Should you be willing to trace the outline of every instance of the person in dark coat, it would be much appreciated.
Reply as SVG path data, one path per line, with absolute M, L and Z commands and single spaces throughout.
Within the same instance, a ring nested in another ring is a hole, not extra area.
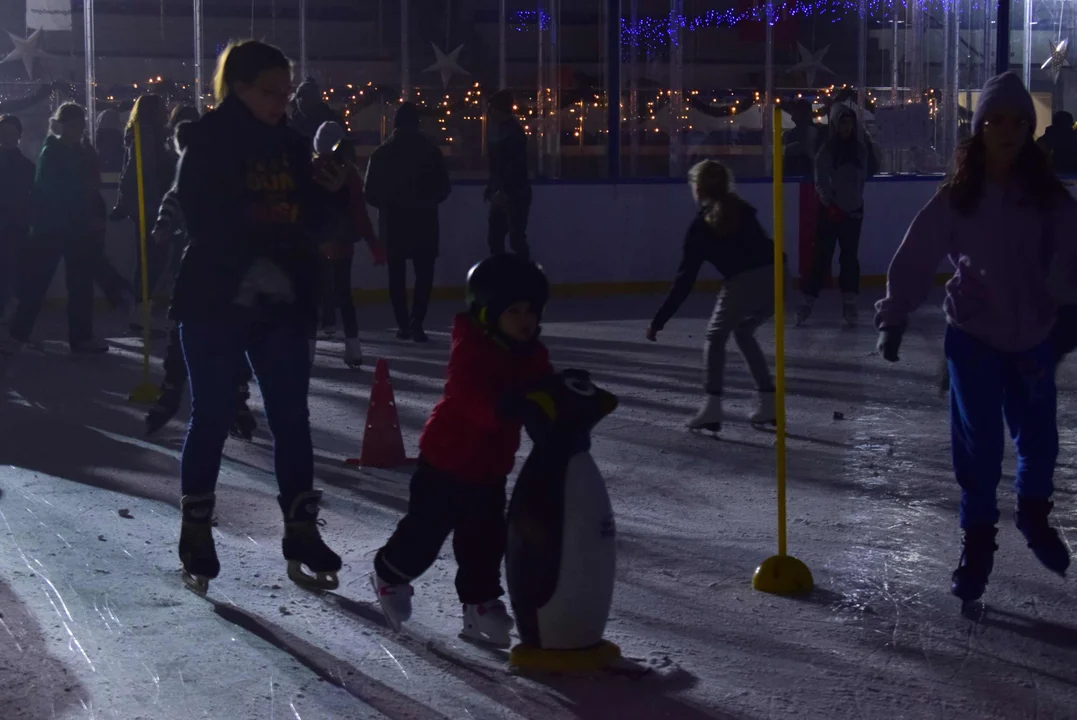
M 389 277 L 389 291 L 398 327 L 397 338 L 423 342 L 427 340 L 423 327 L 433 285 L 435 264 L 439 251 L 439 222 L 438 207 L 451 193 L 451 184 L 441 150 L 420 132 L 419 109 L 413 104 L 404 102 L 396 112 L 394 133 L 372 154 L 368 165 L 365 184 L 367 202 L 379 211 L 380 235 L 387 249 Z M 415 274 L 414 305 L 409 316 L 407 301 L 406 262 L 411 259 Z
M 100 190 L 100 172 L 95 151 L 85 137 L 86 117 L 84 109 L 76 103 L 66 103 L 58 109 L 51 122 L 51 134 L 46 140 L 37 165 L 30 218 L 31 236 L 18 256 L 18 264 L 23 277 L 20 283 L 19 302 L 9 330 L 10 335 L 0 353 L 10 356 L 18 352 L 29 339 L 60 261 L 64 261 L 68 300 L 69 345 L 72 353 L 105 353 L 110 349 L 107 343 L 93 337 L 93 298 L 94 276 L 99 250 L 97 238 L 102 234 L 105 223 L 105 206 Z
M 490 99 L 487 117 L 487 153 L 489 160 L 489 177 L 484 197 L 490 204 L 488 242 L 491 255 L 505 252 L 505 239 L 507 234 L 512 251 L 524 259 L 530 259 L 530 250 L 527 238 L 527 228 L 532 200 L 532 192 L 528 171 L 527 140 L 523 129 L 513 113 L 513 97 L 510 90 L 501 90 Z
M 290 126 L 306 139 L 312 149 L 316 133 L 324 122 L 334 122 L 343 125 L 340 117 L 324 101 L 321 89 L 313 79 L 307 78 L 296 90 L 291 106 L 291 112 L 289 120 Z
M 1052 118 L 1052 123 L 1041 137 L 1036 141 L 1036 145 L 1046 153 L 1055 172 L 1061 175 L 1077 174 L 1077 132 L 1074 128 L 1074 118 L 1072 114 L 1066 111 L 1057 111 Z
M 102 172 L 109 173 L 118 173 L 122 171 L 124 160 L 124 131 L 120 116 L 117 110 L 110 108 L 100 112 L 97 118 L 96 140 L 95 147 L 98 153 Z
M 148 234 L 145 238 L 148 270 L 146 276 L 150 297 L 167 263 L 169 246 L 154 243 L 148 235 L 151 230 L 163 197 L 172 185 L 176 169 L 176 157 L 171 150 L 171 136 L 167 129 L 167 118 L 163 98 L 154 94 L 145 94 L 138 98 L 132 110 L 124 135 L 125 154 L 116 206 L 109 217 L 114 221 L 131 219 L 133 228 L 137 262 L 133 285 L 138 298 L 143 301 L 141 245 L 143 241 L 142 232 Z M 137 308 L 131 319 L 132 329 L 140 329 L 146 312 L 146 308 Z M 135 139 L 135 126 L 140 127 L 141 158 L 136 158 Z M 142 202 L 140 215 L 138 164 L 140 159 L 142 176 Z M 163 329 L 161 322 L 155 322 L 156 329 Z
M 13 292 L 18 275 L 15 261 L 16 249 L 25 244 L 29 232 L 31 199 L 34 181 L 35 164 L 25 156 L 19 148 L 22 132 L 22 123 L 15 115 L 2 115 L 0 119 L 0 316 Z
M 223 448 L 236 416 L 236 386 L 248 360 L 257 375 L 273 440 L 279 505 L 286 521 L 283 548 L 291 580 L 324 588 L 334 588 L 342 560 L 323 543 L 317 525 L 321 493 L 313 489 L 314 463 L 307 397 L 311 370 L 310 344 L 318 308 L 317 241 L 322 231 L 321 220 L 336 203 L 346 177 L 331 166 L 316 176 L 306 140 L 287 125 L 286 111 L 291 87 L 291 63 L 278 48 L 254 40 L 230 45 L 219 58 L 215 80 L 216 108 L 191 125 L 187 146 L 181 157 L 175 189 L 189 238 L 175 283 L 170 317 L 177 322 L 189 379 L 192 413 L 181 462 L 182 519 L 179 552 L 189 586 L 202 588 L 221 571 L 210 527 Z M 301 571 L 303 565 L 319 577 L 313 579 Z

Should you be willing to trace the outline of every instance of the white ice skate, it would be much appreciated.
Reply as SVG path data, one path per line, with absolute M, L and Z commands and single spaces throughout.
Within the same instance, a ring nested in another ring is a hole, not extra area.
M 362 366 L 363 358 L 363 353 L 361 344 L 358 338 L 346 338 L 345 343 L 344 362 L 349 368 L 358 369 Z
M 686 427 L 690 430 L 697 431 L 704 430 L 712 432 L 719 432 L 724 415 L 722 405 L 721 395 L 708 395 L 704 407 L 695 415 L 686 421 Z
M 508 648 L 511 644 L 510 633 L 515 626 L 514 620 L 508 613 L 504 603 L 500 600 L 494 600 L 475 605 L 464 604 L 463 628 L 460 634 L 461 638 L 501 648 Z
M 750 417 L 751 424 L 756 425 L 775 425 L 777 420 L 775 402 L 775 392 L 759 392 L 759 403 L 756 410 Z
M 374 572 L 371 576 L 371 582 L 387 622 L 394 631 L 399 632 L 403 623 L 410 619 L 412 612 L 412 598 L 414 591 L 410 584 L 393 585 L 386 583 Z

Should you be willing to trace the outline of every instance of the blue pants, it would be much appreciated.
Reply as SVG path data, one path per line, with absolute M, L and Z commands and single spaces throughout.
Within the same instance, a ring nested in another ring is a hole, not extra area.
M 289 308 L 267 316 L 266 311 L 232 306 L 211 320 L 180 323 L 180 336 L 190 381 L 191 399 L 191 416 L 181 462 L 181 485 L 184 496 L 215 491 L 224 445 L 236 416 L 236 390 L 249 357 L 262 393 L 268 425 L 273 435 L 275 470 L 281 495 L 288 499 L 313 487 L 313 452 L 307 400 L 310 375 L 310 366 L 307 323 Z
M 1034 499 L 1047 499 L 1053 494 L 1053 474 L 1059 448 L 1056 421 L 1055 349 L 1049 340 L 1027 351 L 1012 353 L 1001 352 L 951 325 L 945 336 L 945 354 L 950 375 L 951 433 L 953 468 L 961 489 L 960 518 L 962 528 L 996 524 L 1000 517 L 996 497 L 1004 450 L 1004 418 L 1016 447 L 1018 460 L 1015 489 L 1018 496 Z

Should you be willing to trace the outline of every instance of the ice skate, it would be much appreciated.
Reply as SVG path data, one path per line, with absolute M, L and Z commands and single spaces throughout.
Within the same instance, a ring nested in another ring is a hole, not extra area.
M 282 542 L 282 550 L 287 563 L 289 578 L 303 588 L 320 590 L 333 590 L 339 586 L 337 574 L 342 566 L 341 558 L 326 545 L 320 536 L 319 525 L 324 523 L 318 518 L 320 500 L 323 493 L 319 490 L 312 490 L 300 494 L 290 501 L 279 495 L 278 500 L 285 517 L 285 533 Z M 313 574 L 302 571 L 304 566 Z
M 842 312 L 845 325 L 850 328 L 856 328 L 859 318 L 857 306 L 857 295 L 853 294 L 845 294 L 843 298 Z
M 422 344 L 427 343 L 429 339 L 427 335 L 421 326 L 413 326 L 410 333 L 411 339 L 416 343 Z
M 708 395 L 705 405 L 698 413 L 686 421 L 686 427 L 693 431 L 707 431 L 716 433 L 720 431 L 723 418 L 723 412 L 721 396 L 717 395 Z
M 332 340 L 336 338 L 337 328 L 335 324 L 322 324 L 319 335 L 319 339 L 328 340 Z
M 760 392 L 757 409 L 750 417 L 751 424 L 759 426 L 766 425 L 775 425 L 777 421 L 775 394 L 774 390 L 767 392 Z
M 73 344 L 69 347 L 72 354 L 85 354 L 89 355 L 98 354 L 104 354 L 110 352 L 110 345 L 105 341 L 98 338 L 92 338 Z
M 345 343 L 344 362 L 349 368 L 356 369 L 360 369 L 363 362 L 363 353 L 361 344 L 358 338 L 346 338 Z
M 984 594 L 993 565 L 994 554 L 997 549 L 995 542 L 997 530 L 994 526 L 980 526 L 966 529 L 964 534 L 963 548 L 958 567 L 953 573 L 952 578 L 951 593 L 967 604 L 980 599 Z
M 254 415 L 248 405 L 248 400 L 250 396 L 248 385 L 245 384 L 240 386 L 237 396 L 237 415 L 230 433 L 234 437 L 247 441 L 252 441 L 254 432 L 257 428 L 257 424 Z
M 216 552 L 212 532 L 215 497 L 213 493 L 194 496 L 186 495 L 181 498 L 182 523 L 179 544 L 179 555 L 183 568 L 182 578 L 185 585 L 197 593 L 203 595 L 207 592 L 209 581 L 216 578 L 220 571 L 220 564 Z
M 500 600 L 494 600 L 475 605 L 469 604 L 464 604 L 463 629 L 460 634 L 461 638 L 500 648 L 508 648 L 511 644 L 510 633 L 515 626 L 514 620 L 508 613 L 504 603 Z
M 167 333 L 169 326 L 168 321 L 154 315 L 152 303 L 149 303 L 149 309 L 146 308 L 147 303 L 140 303 L 133 306 L 129 313 L 129 326 L 131 331 L 136 334 L 143 333 L 143 327 L 147 317 L 149 318 L 149 333 L 156 335 Z
M 375 571 L 371 576 L 371 582 L 386 620 L 393 631 L 399 632 L 403 623 L 410 619 L 412 612 L 412 597 L 414 593 L 413 587 L 409 584 L 392 585 L 383 581 Z
M 410 330 L 404 328 L 400 328 L 396 333 L 396 338 L 399 340 L 410 340 L 412 336 Z
M 177 413 L 182 394 L 182 388 L 170 383 L 165 383 L 161 386 L 159 398 L 147 413 L 145 418 L 146 432 L 147 437 L 152 436 L 167 424 Z
M 1015 517 L 1015 525 L 1025 538 L 1029 547 L 1044 567 L 1064 577 L 1070 563 L 1070 555 L 1069 550 L 1056 529 L 1049 525 L 1048 516 L 1054 505 L 1050 500 L 1036 500 L 1019 497 Z
M 806 324 L 812 313 L 815 300 L 815 298 L 805 297 L 804 301 L 797 310 L 795 316 L 795 327 L 800 327 Z

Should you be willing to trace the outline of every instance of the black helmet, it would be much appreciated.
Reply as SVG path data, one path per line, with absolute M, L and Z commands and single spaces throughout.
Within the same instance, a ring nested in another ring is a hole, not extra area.
M 515 254 L 503 253 L 486 258 L 472 267 L 467 275 L 467 309 L 486 329 L 495 329 L 498 317 L 513 303 L 525 301 L 532 305 L 540 320 L 549 297 L 549 282 L 540 266 Z

